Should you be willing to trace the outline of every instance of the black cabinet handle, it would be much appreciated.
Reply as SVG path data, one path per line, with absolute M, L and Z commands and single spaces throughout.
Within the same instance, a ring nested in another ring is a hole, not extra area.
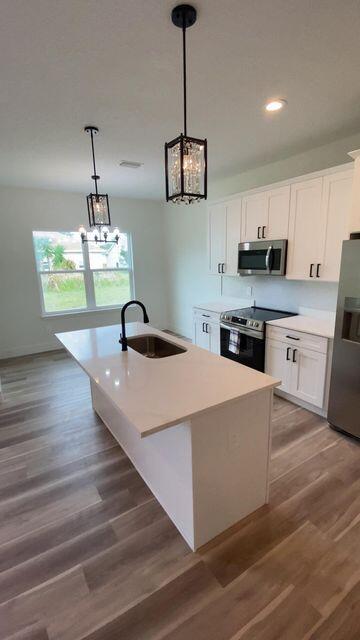
M 286 360 L 288 361 L 290 360 L 289 356 L 291 349 L 291 347 L 287 347 L 286 356 Z
M 222 272 L 220 270 L 220 268 L 221 264 L 219 262 L 218 265 L 218 273 Z
M 292 362 L 294 363 L 298 362 L 296 360 L 296 355 L 297 349 L 294 349 L 293 351 L 293 355 Z
M 261 239 L 260 232 L 261 228 L 262 227 L 258 226 L 257 234 L 257 238 L 260 239 Z
M 206 322 L 205 326 L 206 330 L 205 332 L 208 334 L 209 332 L 209 326 Z
M 311 263 L 310 268 L 309 277 L 312 278 L 313 276 L 313 271 L 314 263 Z
M 266 226 L 263 226 L 262 229 L 262 237 L 264 240 L 265 236 L 265 232 Z
M 222 263 L 221 273 L 223 273 L 224 275 L 225 271 L 225 263 Z
M 319 272 L 321 264 L 322 263 L 318 263 L 317 266 L 316 273 L 316 277 L 319 278 L 320 278 L 320 274 Z
M 203 322 L 202 325 L 202 331 L 205 332 L 205 322 Z
M 203 317 L 209 318 L 212 317 L 208 314 L 202 314 Z
M 298 341 L 300 340 L 300 338 L 291 336 L 290 335 L 286 335 L 286 339 L 287 338 Z

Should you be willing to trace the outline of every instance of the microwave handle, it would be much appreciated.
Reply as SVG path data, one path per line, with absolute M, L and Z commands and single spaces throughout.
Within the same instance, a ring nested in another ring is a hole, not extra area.
M 270 245 L 267 250 L 265 261 L 266 267 L 269 273 L 271 271 L 271 267 L 270 260 L 272 253 L 273 249 L 272 245 Z

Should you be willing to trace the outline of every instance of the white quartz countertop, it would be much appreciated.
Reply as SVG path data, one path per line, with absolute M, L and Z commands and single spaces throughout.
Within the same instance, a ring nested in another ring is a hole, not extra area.
M 116 325 L 55 334 L 59 340 L 89 376 L 100 388 L 109 399 L 134 426 L 143 437 L 235 400 L 278 385 L 280 381 L 264 374 L 157 330 L 146 324 L 135 322 L 126 324 L 127 337 L 144 334 L 155 334 L 186 349 L 185 353 L 158 359 L 147 358 L 129 347 L 128 351 L 122 352 L 119 342 L 120 326 Z
M 303 332 L 328 338 L 334 338 L 334 331 L 335 323 L 333 317 L 328 317 L 330 319 L 313 317 L 301 315 L 299 315 L 276 320 L 268 321 L 267 324 L 295 331 Z
M 194 308 L 197 308 L 218 313 L 224 312 L 241 308 L 245 308 L 250 306 L 253 304 L 253 300 L 246 299 L 228 298 L 224 297 L 213 301 L 200 303 L 194 305 Z

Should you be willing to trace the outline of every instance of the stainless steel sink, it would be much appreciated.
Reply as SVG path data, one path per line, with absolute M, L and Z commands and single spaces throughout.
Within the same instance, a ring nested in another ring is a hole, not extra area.
M 162 358 L 180 354 L 186 352 L 186 349 L 172 342 L 165 340 L 159 336 L 148 334 L 150 335 L 143 335 L 132 337 L 128 337 L 127 342 L 129 347 L 148 358 Z

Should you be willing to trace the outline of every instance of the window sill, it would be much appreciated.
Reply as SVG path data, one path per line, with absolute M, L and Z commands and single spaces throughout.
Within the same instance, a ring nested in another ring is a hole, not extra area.
M 108 311 L 121 310 L 123 305 L 113 306 L 99 307 L 95 309 L 72 310 L 68 311 L 62 311 L 50 313 L 42 313 L 40 318 L 46 319 L 56 317 L 64 317 L 69 316 L 78 315 Z

